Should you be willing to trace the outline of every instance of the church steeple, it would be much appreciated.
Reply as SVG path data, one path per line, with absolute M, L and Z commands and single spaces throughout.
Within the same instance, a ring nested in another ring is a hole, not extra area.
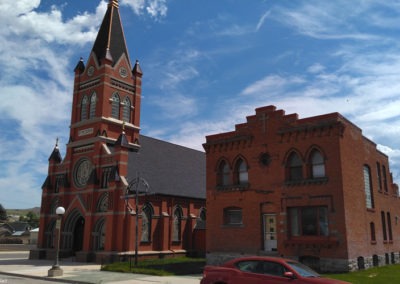
M 139 135 L 140 125 L 141 82 L 143 74 L 137 60 L 133 67 L 130 61 L 119 10 L 118 0 L 110 0 L 91 52 L 85 65 L 81 59 L 75 67 L 74 92 L 72 107 L 69 148 L 78 145 L 87 145 L 97 142 L 102 143 L 106 140 L 109 144 L 117 140 L 120 135 L 121 124 L 125 123 L 125 136 L 128 144 L 136 144 Z
M 127 58 L 130 65 L 129 57 L 126 46 L 125 39 L 120 17 L 118 0 L 110 0 L 108 6 L 107 10 L 99 31 L 92 50 L 95 54 L 98 60 L 99 65 L 103 65 L 106 61 L 113 65 L 118 61 L 124 53 Z

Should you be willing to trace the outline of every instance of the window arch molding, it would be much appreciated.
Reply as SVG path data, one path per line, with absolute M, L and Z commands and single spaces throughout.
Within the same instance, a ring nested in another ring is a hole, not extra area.
M 298 150 L 294 148 L 291 148 L 286 154 L 284 158 L 283 164 L 285 168 L 285 179 L 288 181 L 298 181 L 303 179 L 303 169 L 305 162 L 304 163 L 304 158 Z
M 246 185 L 249 183 L 248 176 L 249 165 L 247 161 L 242 155 L 239 155 L 234 159 L 233 164 L 233 172 L 234 174 L 233 183 L 237 185 Z
M 229 162 L 226 158 L 222 157 L 224 158 L 219 159 L 219 160 L 216 165 L 216 169 L 215 170 L 217 174 L 217 185 L 220 186 L 227 186 L 231 184 L 232 184 L 231 176 L 232 168 Z
M 326 155 L 322 149 L 318 146 L 316 145 L 312 145 L 308 150 L 306 154 L 307 176 L 312 179 L 321 178 L 327 177 L 326 176 L 326 161 L 327 159 Z

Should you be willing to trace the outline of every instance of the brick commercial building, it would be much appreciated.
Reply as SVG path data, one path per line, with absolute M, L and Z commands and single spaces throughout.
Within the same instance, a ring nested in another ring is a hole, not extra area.
M 75 255 L 77 260 L 101 262 L 116 259 L 120 259 L 133 254 L 138 246 L 139 256 L 163 255 L 192 252 L 204 253 L 205 191 L 205 153 L 147 137 L 139 134 L 142 72 L 138 62 L 131 66 L 119 13 L 118 1 L 110 0 L 108 7 L 87 63 L 80 60 L 75 69 L 70 135 L 65 157 L 61 156 L 57 143 L 49 159 L 48 175 L 43 187 L 38 244 L 38 249 L 31 251 L 31 258 L 54 258 L 58 230 L 56 210 L 57 206 L 63 206 L 66 210 L 61 223 L 61 256 Z
M 363 136 L 360 129 L 338 113 L 334 113 L 301 119 L 295 114 L 285 115 L 284 110 L 277 110 L 273 105 L 256 109 L 255 115 L 248 116 L 246 123 L 236 125 L 235 131 L 207 136 L 205 145 L 207 172 L 207 259 L 210 264 L 219 263 L 225 259 L 244 254 L 275 255 L 296 258 L 322 271 L 346 271 L 399 262 L 400 242 L 400 203 L 397 185 L 393 183 L 389 169 L 388 157 L 377 149 L 376 144 Z

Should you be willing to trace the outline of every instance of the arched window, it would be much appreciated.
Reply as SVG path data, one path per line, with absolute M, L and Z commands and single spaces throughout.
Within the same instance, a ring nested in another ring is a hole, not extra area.
M 375 226 L 374 222 L 370 222 L 370 234 L 371 242 L 375 242 L 376 240 Z
M 363 169 L 364 175 L 364 187 L 366 199 L 366 206 L 371 209 L 374 208 L 374 203 L 372 187 L 371 174 L 369 166 L 365 165 L 364 165 Z
M 206 221 L 206 210 L 203 206 L 200 210 L 199 218 L 204 221 Z
M 292 152 L 289 156 L 286 167 L 287 167 L 287 179 L 291 181 L 294 181 L 303 179 L 303 172 L 302 165 L 302 161 L 298 154 L 296 152 Z
M 151 234 L 152 220 L 153 210 L 151 205 L 149 204 L 147 204 L 143 207 L 141 215 L 142 219 L 142 227 L 141 242 L 150 242 L 151 240 Z
M 392 241 L 393 239 L 393 234 L 392 230 L 391 217 L 390 212 L 387 212 L 387 219 L 388 235 L 389 241 Z
M 97 206 L 97 212 L 106 212 L 108 211 L 109 201 L 109 196 L 108 192 L 106 192 L 100 197 Z
M 95 226 L 94 231 L 92 234 L 94 238 L 94 244 L 93 242 L 94 250 L 104 250 L 105 240 L 105 231 L 106 233 L 105 219 L 103 218 L 99 220 L 98 220 Z
M 120 99 L 118 93 L 114 93 L 111 98 L 112 102 L 111 116 L 114 118 L 119 119 L 119 107 Z
M 325 177 L 325 162 L 323 157 L 319 151 L 317 150 L 313 150 L 310 157 L 311 172 L 312 178 L 318 178 Z
M 91 96 L 90 100 L 90 104 L 89 117 L 90 119 L 95 117 L 96 113 L 96 106 L 97 98 L 96 93 L 93 93 Z
M 382 228 L 383 240 L 386 241 L 387 241 L 387 237 L 386 224 L 385 214 L 384 211 L 381 211 L 381 218 Z
M 227 162 L 223 160 L 223 161 L 220 162 L 218 169 L 218 185 L 223 186 L 229 185 L 230 183 L 230 168 Z
M 86 95 L 82 98 L 81 105 L 81 121 L 87 119 L 87 113 L 88 99 Z
M 237 184 L 242 185 L 244 185 L 248 183 L 248 170 L 246 162 L 242 159 L 239 159 L 236 163 L 235 170 L 236 180 Z
M 173 220 L 172 237 L 172 241 L 176 242 L 180 242 L 181 240 L 181 224 L 182 216 L 183 216 L 181 208 L 177 207 L 174 211 L 173 216 Z
M 122 117 L 123 115 L 123 121 L 128 122 L 130 122 L 130 116 L 131 106 L 131 102 L 129 98 L 127 97 L 125 97 L 123 103 L 123 112 Z

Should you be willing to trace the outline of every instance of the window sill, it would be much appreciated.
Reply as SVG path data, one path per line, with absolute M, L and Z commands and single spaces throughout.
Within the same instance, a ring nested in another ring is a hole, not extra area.
M 367 208 L 367 212 L 375 213 L 376 212 L 374 208 Z
M 222 185 L 216 186 L 216 190 L 219 191 L 244 191 L 249 189 L 250 185 L 249 183 L 245 183 L 247 184 L 243 184 L 227 185 Z
M 377 241 L 371 241 L 371 245 L 376 245 L 377 243 Z
M 315 236 L 311 236 L 307 237 L 304 236 L 300 237 L 293 237 L 290 239 L 285 241 L 285 245 L 325 245 L 330 246 L 339 244 L 339 242 L 338 238 L 334 237 Z
M 286 180 L 285 183 L 286 186 L 297 186 L 301 185 L 318 184 L 326 184 L 328 181 L 328 177 L 324 177 L 320 178 L 305 179 L 297 180 Z
M 242 224 L 225 224 L 220 227 L 224 228 L 244 228 L 244 225 Z

